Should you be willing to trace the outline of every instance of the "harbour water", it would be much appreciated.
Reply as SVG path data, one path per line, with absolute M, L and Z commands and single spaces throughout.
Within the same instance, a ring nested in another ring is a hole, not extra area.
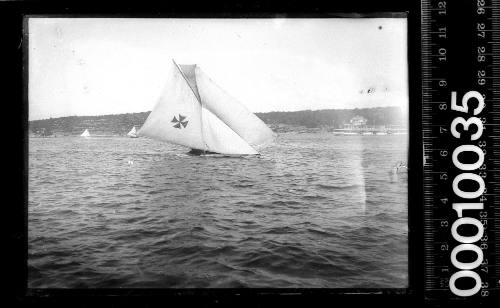
M 212 288 L 237 287 L 280 288 L 402 288 L 408 286 L 408 268 L 407 173 L 393 173 L 393 166 L 402 161 L 407 162 L 408 135 L 336 136 L 330 133 L 283 133 L 275 144 L 263 150 L 260 157 L 231 158 L 187 156 L 188 149 L 144 138 L 110 137 L 91 137 L 29 138 L 28 224 L 28 287 L 33 288 Z

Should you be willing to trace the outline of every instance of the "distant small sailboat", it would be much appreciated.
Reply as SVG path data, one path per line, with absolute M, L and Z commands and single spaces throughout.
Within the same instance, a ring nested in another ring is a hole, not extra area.
M 127 137 L 128 136 L 132 138 L 138 138 L 137 133 L 135 126 L 133 126 L 133 128 L 127 133 Z
M 84 129 L 86 130 L 79 136 L 84 137 L 90 137 L 90 133 L 89 133 L 88 129 Z
M 275 134 L 265 123 L 243 105 L 229 95 L 217 85 L 196 65 L 177 65 L 174 60 L 164 92 L 159 101 L 152 111 L 139 131 L 138 134 L 162 141 L 189 147 L 192 155 L 222 154 L 227 155 L 252 155 L 259 154 L 258 149 L 271 143 L 275 140 Z

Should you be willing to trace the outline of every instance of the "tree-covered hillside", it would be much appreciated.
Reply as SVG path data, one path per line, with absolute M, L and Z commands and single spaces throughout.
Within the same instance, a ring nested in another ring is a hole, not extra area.
M 403 118 L 400 107 L 377 107 L 375 108 L 338 109 L 318 110 L 313 111 L 308 110 L 289 112 L 279 112 L 259 113 L 255 114 L 260 117 L 265 123 L 272 124 L 284 124 L 298 126 L 303 126 L 311 128 L 316 127 L 322 127 L 326 126 L 336 128 L 341 128 L 357 115 L 361 116 L 367 119 L 367 126 L 384 125 L 398 125 L 405 126 L 408 120 Z
M 343 109 L 315 110 L 315 111 L 308 110 L 288 112 L 279 112 L 257 113 L 255 114 L 267 124 L 273 126 L 281 124 L 292 126 L 299 126 L 311 128 L 327 127 L 336 128 L 342 128 L 344 124 L 349 123 L 350 119 L 358 115 L 367 119 L 367 125 L 371 126 L 380 125 L 396 125 L 405 126 L 407 122 L 403 117 L 400 108 L 394 107 L 375 107 L 377 108 Z M 92 134 L 115 135 L 124 135 L 134 126 L 139 129 L 146 119 L 150 112 L 142 112 L 140 113 L 132 113 L 111 115 L 89 116 L 73 116 L 31 121 L 29 123 L 29 129 L 31 134 L 40 135 L 79 135 L 87 128 Z

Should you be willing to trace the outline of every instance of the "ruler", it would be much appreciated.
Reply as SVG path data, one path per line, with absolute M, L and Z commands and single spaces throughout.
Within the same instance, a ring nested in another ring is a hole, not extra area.
M 421 0 L 421 71 L 422 93 L 422 139 L 424 159 L 423 178 L 424 295 L 426 299 L 474 299 L 486 301 L 500 294 L 500 113 L 500 0 L 443 1 L 431 0 Z

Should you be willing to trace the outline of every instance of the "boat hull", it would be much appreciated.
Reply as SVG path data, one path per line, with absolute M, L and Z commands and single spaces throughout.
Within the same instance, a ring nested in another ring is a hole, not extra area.
M 207 151 L 195 149 L 191 149 L 188 153 L 185 154 L 192 156 L 211 157 L 219 158 L 224 157 L 235 157 L 254 156 L 260 156 L 260 154 L 259 153 L 255 154 L 225 154 Z

